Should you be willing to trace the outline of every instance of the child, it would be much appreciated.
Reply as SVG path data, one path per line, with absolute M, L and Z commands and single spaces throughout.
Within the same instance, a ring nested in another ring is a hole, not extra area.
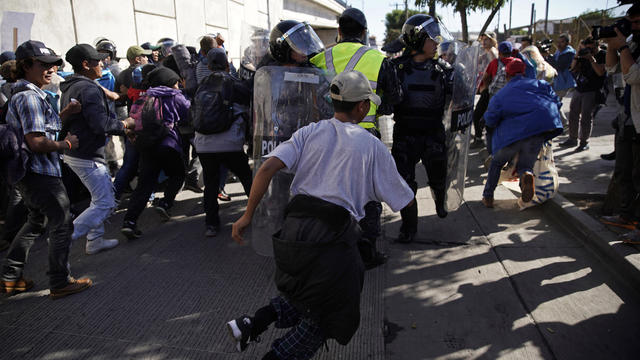
M 356 243 L 361 236 L 357 221 L 364 217 L 364 205 L 370 201 L 385 201 L 394 211 L 398 211 L 413 202 L 413 192 L 397 172 L 393 158 L 382 142 L 358 125 L 368 113 L 371 101 L 379 106 L 381 100 L 373 91 L 366 77 L 356 70 L 338 74 L 331 83 L 331 96 L 335 112 L 334 118 L 305 126 L 271 152 L 255 177 L 246 211 L 233 226 L 232 236 L 236 242 L 243 243 L 242 233 L 250 223 L 255 210 L 275 173 L 285 167 L 295 174 L 291 187 L 292 199 L 286 209 L 286 216 L 282 229 L 273 236 L 274 254 L 277 268 L 275 280 L 281 295 L 273 299 L 251 317 L 244 315 L 226 324 L 240 351 L 246 349 L 248 342 L 257 340 L 273 321 L 278 328 L 292 328 L 284 337 L 277 339 L 263 359 L 310 359 L 326 340 L 332 338 L 342 345 L 347 344 L 359 326 L 359 308 L 364 269 Z

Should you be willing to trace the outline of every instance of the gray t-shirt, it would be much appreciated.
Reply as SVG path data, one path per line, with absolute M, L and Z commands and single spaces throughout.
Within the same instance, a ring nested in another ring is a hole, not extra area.
M 282 143 L 265 157 L 277 157 L 295 174 L 291 187 L 292 195 L 302 194 L 316 197 L 346 208 L 358 221 L 365 216 L 364 205 L 371 201 L 386 202 L 393 211 L 398 211 L 405 207 L 414 197 L 413 192 L 399 174 L 391 154 L 382 142 L 358 125 L 342 122 L 333 118 L 308 125 L 295 132 L 290 139 Z

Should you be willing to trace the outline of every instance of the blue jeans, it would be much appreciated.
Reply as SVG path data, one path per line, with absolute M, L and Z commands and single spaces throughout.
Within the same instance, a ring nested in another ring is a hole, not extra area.
M 522 140 L 517 141 L 493 153 L 493 157 L 491 163 L 486 184 L 483 193 L 483 197 L 488 198 L 493 198 L 495 189 L 497 186 L 501 171 L 505 164 L 511 160 L 518 153 L 518 159 L 516 167 L 516 171 L 521 175 L 526 172 L 531 172 L 541 148 L 546 138 L 546 134 L 539 134 Z
M 136 175 L 138 169 L 139 155 L 138 151 L 128 138 L 125 137 L 125 149 L 122 167 L 118 171 L 115 177 L 114 183 L 115 193 L 115 198 L 120 199 L 127 185 Z
M 116 205 L 114 195 L 114 191 L 109 171 L 106 165 L 92 160 L 86 160 L 65 156 L 64 160 L 79 178 L 91 194 L 91 202 L 88 208 L 84 211 L 73 221 L 74 227 L 72 238 L 74 240 L 86 235 L 88 240 L 93 240 L 102 237 L 105 231 L 104 226 L 104 222 L 111 214 Z
M 49 275 L 51 288 L 59 288 L 67 285 L 69 273 L 68 263 L 69 251 L 71 243 L 71 219 L 69 199 L 61 178 L 27 172 L 26 176 L 15 186 L 20 192 L 29 211 L 28 219 L 16 236 L 8 252 L 6 262 L 3 268 L 2 281 L 16 281 L 21 277 L 29 251 L 35 240 L 44 233 L 43 222 L 43 216 L 47 218 L 46 226 L 49 232 L 49 269 L 47 273 Z

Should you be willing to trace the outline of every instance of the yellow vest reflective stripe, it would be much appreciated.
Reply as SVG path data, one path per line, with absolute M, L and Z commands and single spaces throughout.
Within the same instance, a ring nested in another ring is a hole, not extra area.
M 377 92 L 377 82 L 380 69 L 385 56 L 377 50 L 367 47 L 359 43 L 348 42 L 340 43 L 320 54 L 313 57 L 310 61 L 315 65 L 330 72 L 341 73 L 339 72 L 354 70 L 361 72 L 369 79 L 372 89 Z M 365 118 L 359 125 L 365 128 L 377 128 L 376 114 L 377 110 L 377 106 L 371 101 L 370 110 Z

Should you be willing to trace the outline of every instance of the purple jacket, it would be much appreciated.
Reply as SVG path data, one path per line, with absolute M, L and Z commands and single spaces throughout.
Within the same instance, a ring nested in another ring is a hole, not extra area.
M 169 128 L 169 134 L 161 143 L 162 146 L 170 147 L 182 153 L 180 137 L 177 131 L 177 124 L 187 119 L 189 109 L 190 105 L 190 101 L 186 99 L 180 90 L 163 86 L 150 88 L 146 91 L 146 95 L 159 98 L 163 103 L 162 113 L 165 125 Z

